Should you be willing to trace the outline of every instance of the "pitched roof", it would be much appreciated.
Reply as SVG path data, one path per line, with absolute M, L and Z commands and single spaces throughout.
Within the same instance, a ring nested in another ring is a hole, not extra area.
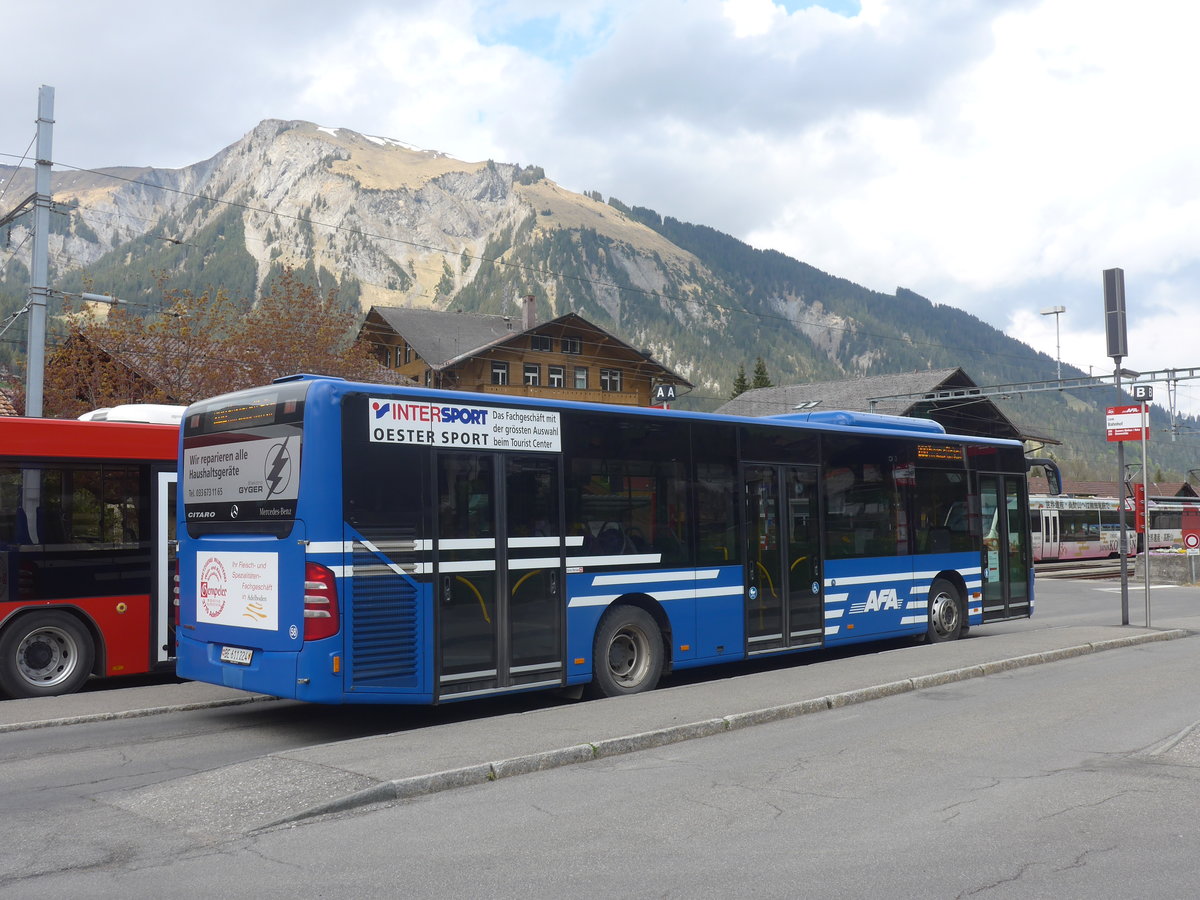
M 370 316 L 376 314 L 397 334 L 401 336 L 431 369 L 437 371 L 449 368 L 490 348 L 527 334 L 570 329 L 592 331 L 627 352 L 631 358 L 649 363 L 679 385 L 691 387 L 691 382 L 643 352 L 632 347 L 599 326 L 572 312 L 523 330 L 519 321 L 510 316 L 441 311 L 419 308 L 372 306 L 360 332 L 360 338 L 371 327 Z
M 59 355 L 68 356 L 78 353 L 82 347 L 101 355 L 131 374 L 140 382 L 162 394 L 167 403 L 184 404 L 213 393 L 212 372 L 200 364 L 181 365 L 181 360 L 190 360 L 192 347 L 185 339 L 174 335 L 127 334 L 115 340 L 75 330 L 55 352 L 48 364 L 52 366 Z M 254 383 L 258 379 L 252 364 L 226 360 L 221 363 L 230 376 L 246 383 Z M 383 383 L 409 384 L 410 380 L 379 365 L 371 374 L 371 380 Z M 133 396 L 127 399 L 141 401 L 142 396 Z
M 756 417 L 786 414 L 810 410 L 847 410 L 929 418 L 939 422 L 952 432 L 1056 443 L 1054 439 L 1034 434 L 1016 424 L 996 403 L 986 398 L 939 400 L 924 399 L 919 395 L 948 390 L 977 388 L 975 382 L 959 367 L 904 373 L 859 377 L 827 382 L 772 387 L 749 390 L 725 403 L 717 412 Z M 904 399 L 887 399 L 897 395 Z
M 169 401 L 175 403 L 184 402 L 190 391 L 188 373 L 195 373 L 196 369 L 181 369 L 178 362 L 188 350 L 186 341 L 174 336 L 129 334 L 121 337 L 119 341 L 110 340 L 107 336 L 74 331 L 52 356 L 48 364 L 53 366 L 59 356 L 69 356 L 79 352 L 80 346 L 88 347 L 129 372 L 145 384 L 162 392 Z
M 1119 495 L 1116 481 L 1079 481 L 1063 479 L 1062 495 L 1074 497 L 1114 498 Z M 1199 496 L 1195 488 L 1189 482 L 1150 482 L 1148 486 L 1149 496 L 1156 498 L 1195 498 Z M 1029 478 L 1029 490 L 1031 494 L 1045 494 L 1049 488 L 1045 476 L 1031 474 Z
M 391 329 L 403 337 L 413 349 L 432 369 L 439 370 L 468 355 L 520 333 L 519 323 L 506 316 L 441 311 L 419 308 L 373 306 L 370 312 L 378 314 Z M 369 326 L 364 322 L 363 330 Z
M 948 385 L 952 387 L 974 387 L 972 382 L 949 384 L 962 371 L 958 367 L 909 373 L 860 377 L 827 382 L 779 386 L 749 390 L 732 399 L 716 411 L 723 413 L 751 416 L 777 415 L 795 412 L 799 406 L 808 409 L 843 409 L 895 415 L 907 415 L 922 401 L 910 399 L 902 400 L 883 399 L 872 405 L 870 401 L 876 398 L 936 391 Z

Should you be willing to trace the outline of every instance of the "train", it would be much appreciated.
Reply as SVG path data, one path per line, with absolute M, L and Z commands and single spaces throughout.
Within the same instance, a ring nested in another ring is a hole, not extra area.
M 1115 498 L 1088 498 L 1030 494 L 1029 501 L 1032 531 L 1032 549 L 1035 562 L 1113 558 L 1119 557 L 1120 521 L 1118 502 Z M 1200 509 L 1200 504 L 1181 498 L 1172 501 L 1152 500 L 1147 504 L 1147 533 L 1143 536 L 1134 532 L 1135 516 L 1132 500 L 1126 501 L 1125 518 L 1130 540 L 1129 556 L 1144 550 L 1178 550 L 1183 548 L 1183 517 L 1185 509 Z

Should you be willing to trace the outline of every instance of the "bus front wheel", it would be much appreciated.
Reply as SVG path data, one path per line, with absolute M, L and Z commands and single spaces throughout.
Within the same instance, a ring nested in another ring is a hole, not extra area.
M 956 640 L 963 634 L 965 621 L 962 600 L 958 590 L 948 581 L 936 578 L 931 585 L 928 596 L 928 625 L 927 636 L 930 643 L 944 642 Z
M 619 606 L 608 611 L 600 622 L 594 642 L 593 661 L 593 680 L 587 693 L 594 697 L 610 697 L 637 693 L 653 689 L 657 684 L 662 673 L 664 662 L 664 653 L 661 632 L 653 617 L 643 609 L 633 606 Z
M 0 636 L 0 693 L 13 698 L 28 698 L 66 694 L 78 691 L 89 677 L 95 651 L 92 639 L 87 630 L 76 618 L 64 612 L 50 610 L 27 615 L 10 624 Z

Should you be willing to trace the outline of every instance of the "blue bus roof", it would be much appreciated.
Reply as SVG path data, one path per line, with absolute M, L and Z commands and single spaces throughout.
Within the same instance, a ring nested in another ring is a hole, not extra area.
M 871 428 L 945 435 L 945 429 L 940 423 L 927 418 L 909 417 L 845 410 L 823 410 L 810 412 L 781 414 L 762 418 L 793 423 L 824 423 L 846 428 Z
M 339 377 L 299 373 L 275 379 L 273 383 L 280 384 L 304 381 L 323 382 L 337 393 L 384 391 L 418 397 L 484 405 L 501 403 L 528 406 L 534 408 L 591 411 L 655 417 L 672 416 L 704 421 L 799 427 L 814 431 L 838 433 L 849 431 L 886 436 L 905 436 L 918 439 L 936 437 L 970 444 L 1023 447 L 1019 440 L 947 433 L 941 424 L 931 419 L 888 415 L 848 410 L 826 410 L 757 417 L 674 409 L 650 408 L 580 401 L 560 400 L 506 394 L 457 391 L 423 387 L 352 382 Z

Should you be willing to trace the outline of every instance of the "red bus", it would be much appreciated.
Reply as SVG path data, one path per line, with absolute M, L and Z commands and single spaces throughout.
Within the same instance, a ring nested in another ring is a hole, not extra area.
M 175 490 L 178 425 L 0 417 L 0 696 L 18 698 L 65 694 L 79 690 L 91 676 L 106 677 L 172 669 L 175 653 L 172 595 Z M 114 419 L 116 410 L 95 417 Z

